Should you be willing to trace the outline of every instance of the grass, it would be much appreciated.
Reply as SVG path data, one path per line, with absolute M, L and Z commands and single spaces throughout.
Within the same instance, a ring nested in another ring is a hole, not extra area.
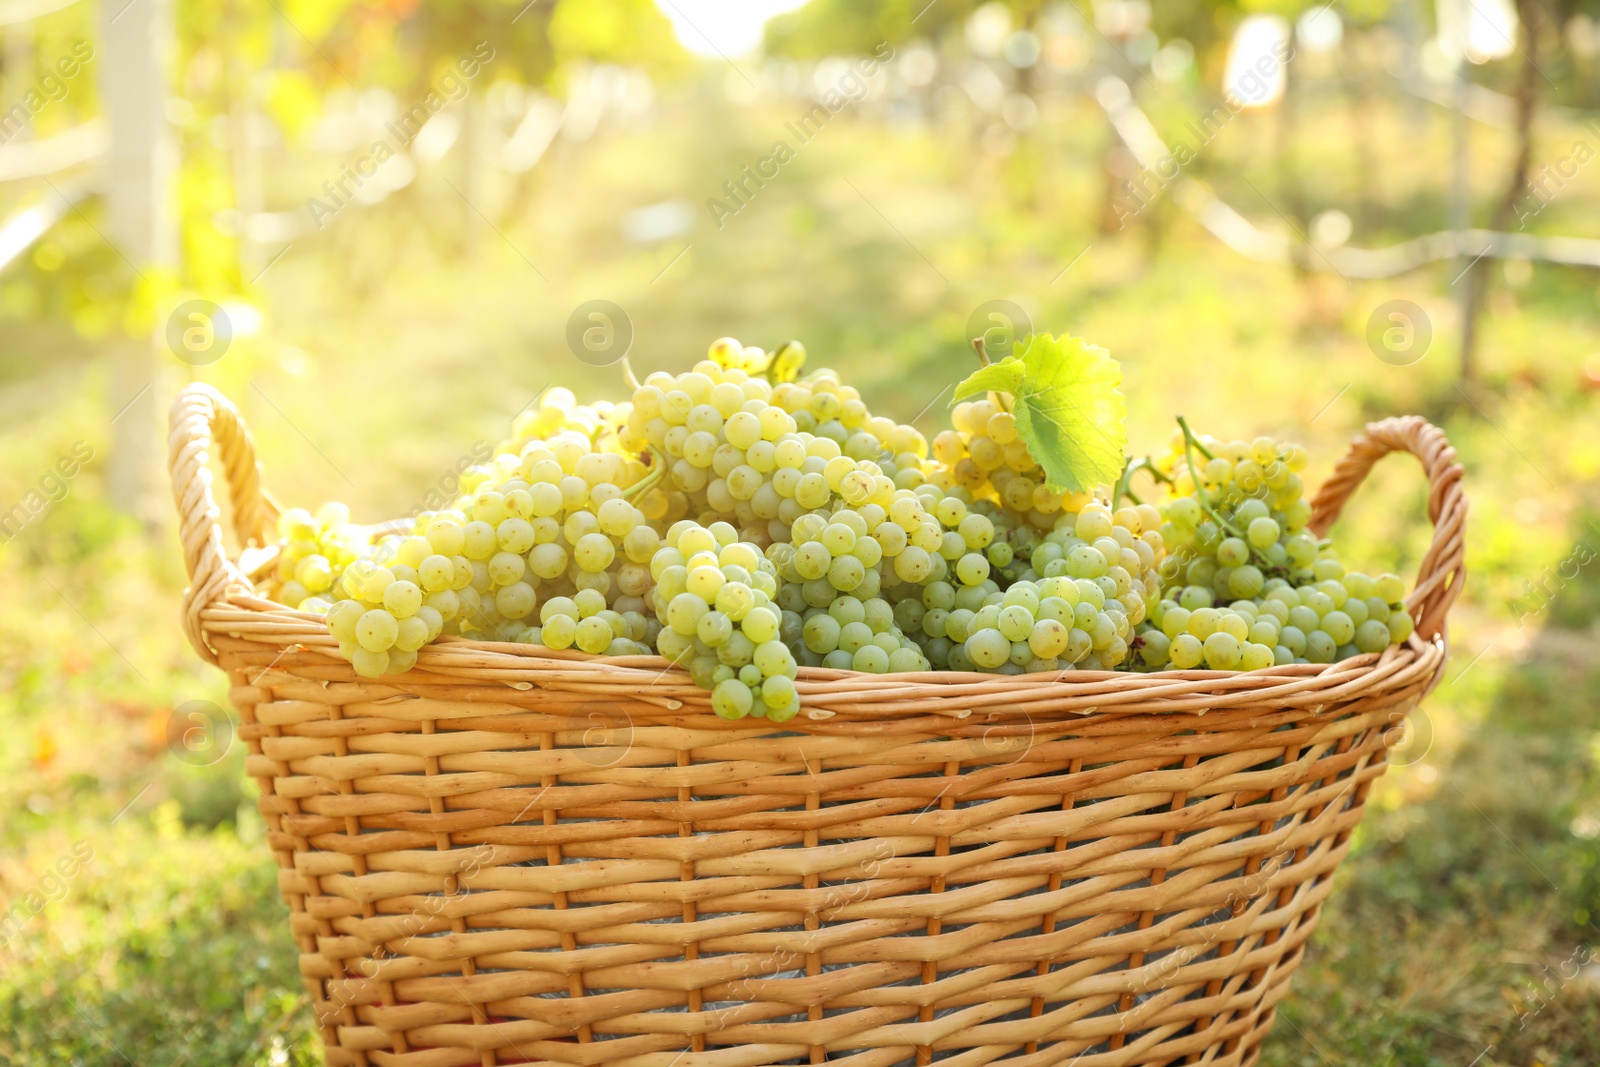
M 1561 566 L 1596 547 L 1597 400 L 1581 369 L 1600 347 L 1594 275 L 1540 266 L 1496 285 L 1485 325 L 1484 380 L 1458 390 L 1450 357 L 1456 329 L 1450 265 L 1397 280 L 1354 284 L 1241 261 L 1165 204 L 1119 235 L 1094 230 L 1101 123 L 1074 100 L 1046 103 L 1036 134 L 1009 158 L 986 153 L 977 126 L 889 132 L 867 119 L 838 118 L 720 231 L 705 214 L 681 240 L 632 246 L 617 233 L 620 214 L 671 197 L 699 208 L 739 166 L 764 154 L 791 109 L 783 101 L 739 108 L 702 91 L 666 101 L 652 128 L 562 148 L 545 163 L 521 210 L 475 232 L 452 191 L 427 179 L 382 207 L 355 213 L 291 249 L 262 281 L 267 330 L 207 369 L 166 361 L 152 387 L 163 402 L 189 377 L 211 381 L 237 400 L 256 435 L 269 487 L 291 504 L 345 498 L 367 520 L 403 513 L 479 440 L 498 441 L 515 412 L 549 382 L 616 397 L 619 377 L 569 357 L 562 337 L 569 309 L 597 295 L 621 303 L 635 323 L 635 368 L 681 367 L 722 333 L 769 345 L 793 335 L 863 388 L 876 408 L 939 424 L 942 387 L 971 365 L 962 339 L 969 311 L 987 299 L 1015 300 L 1039 327 L 1089 336 L 1124 360 L 1135 445 L 1158 448 L 1177 413 L 1221 435 L 1283 434 L 1309 446 L 1315 483 L 1366 419 L 1419 411 L 1445 426 L 1468 468 L 1470 588 L 1454 617 L 1450 676 L 1429 699 L 1409 756 L 1384 779 L 1263 1061 L 1271 1065 L 1591 1064 L 1600 1058 L 1600 994 L 1584 953 L 1600 943 L 1600 657 L 1595 657 L 1600 565 Z M 96 456 L 0 555 L 0 903 L 18 923 L 0 954 L 0 1061 L 22 1064 L 314 1064 L 317 1046 L 240 745 L 206 766 L 179 760 L 167 745 L 172 710 L 197 700 L 225 705 L 225 682 L 184 644 L 176 613 L 184 576 L 173 533 L 114 514 L 105 496 L 114 348 L 79 342 L 49 322 L 7 322 L 0 357 L 0 510 L 19 500 L 81 439 Z M 1346 559 L 1411 573 L 1427 544 L 1426 504 L 1414 463 L 1383 463 L 1336 530 Z M 1376 141 L 1385 164 L 1372 243 L 1437 225 L 1444 123 L 1431 120 L 1420 133 L 1385 115 Z M 1206 148 L 1199 171 L 1260 220 L 1273 215 L 1241 182 L 1274 189 L 1257 117 L 1242 116 Z M 1305 115 L 1307 196 L 1313 208 L 1347 202 L 1357 184 L 1338 146 L 1349 128 L 1333 101 Z M 1392 297 L 1417 301 L 1435 320 L 1434 351 L 1409 368 L 1378 362 L 1362 340 L 1371 309 Z M 1596 204 L 1587 170 L 1564 195 L 1563 211 Z M 1525 616 L 1528 584 L 1544 582 L 1554 600 Z M 1183 101 L 1157 101 L 1158 122 L 1181 123 Z M 1562 131 L 1550 132 L 1537 158 L 1560 156 Z

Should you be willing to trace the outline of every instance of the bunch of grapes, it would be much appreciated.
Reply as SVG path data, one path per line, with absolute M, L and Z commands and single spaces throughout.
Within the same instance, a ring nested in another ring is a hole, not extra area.
M 1060 512 L 1076 512 L 1092 500 L 1088 494 L 1055 492 L 1047 487 L 1048 478 L 1018 436 L 1016 420 L 1001 394 L 992 394 L 984 399 L 956 404 L 951 413 L 952 428 L 935 435 L 932 454 L 950 482 L 976 495 L 992 498 L 1011 513 L 1040 531 L 1051 531 Z
M 792 523 L 804 512 L 828 510 L 841 498 L 853 507 L 896 487 L 894 476 L 902 467 L 917 468 L 926 452 L 926 443 L 916 430 L 870 414 L 856 392 L 825 370 L 808 382 L 770 382 L 745 368 L 766 364 L 765 353 L 727 338 L 713 344 L 710 358 L 683 375 L 651 374 L 633 394 L 623 433 L 663 456 L 668 477 L 640 501 L 650 519 L 670 522 L 690 515 L 707 523 L 726 518 L 735 522 L 741 539 L 761 547 L 788 539 Z M 803 350 L 793 343 L 780 350 L 773 364 L 803 360 Z
M 799 700 L 795 687 L 797 664 L 791 647 L 798 638 L 799 617 L 780 608 L 773 599 L 780 586 L 775 567 L 752 543 L 740 541 L 733 525 L 719 520 L 706 527 L 685 519 L 673 525 L 649 566 L 655 581 L 651 604 L 662 623 L 656 649 L 669 661 L 686 665 L 695 683 L 712 691 L 712 707 L 720 717 L 735 719 L 751 715 L 785 722 L 799 711 Z
M 1285 583 L 1276 585 L 1258 600 L 1240 599 L 1223 607 L 1201 606 L 1190 610 L 1171 600 L 1161 600 L 1148 628 L 1141 631 L 1143 664 L 1148 667 L 1205 668 L 1225 670 L 1252 670 L 1293 663 L 1328 663 L 1360 654 L 1381 652 L 1392 644 L 1404 642 L 1414 630 L 1414 622 L 1401 603 L 1405 589 L 1399 577 L 1388 573 L 1375 579 L 1359 572 L 1344 573 L 1341 567 L 1336 575 L 1297 589 Z M 1332 576 L 1332 566 L 1321 569 Z
M 329 611 L 330 627 L 360 674 L 375 676 L 410 667 L 417 648 L 444 633 L 494 641 L 521 641 L 608 655 L 647 654 L 659 628 L 648 615 L 645 600 L 652 583 L 648 568 L 661 536 L 628 498 L 633 487 L 646 485 L 651 473 L 642 459 L 621 451 L 618 422 L 626 418 L 625 406 L 578 407 L 566 389 L 552 389 L 518 419 L 513 441 L 503 443 L 486 463 L 461 473 L 462 496 L 449 508 L 419 515 L 410 536 L 383 540 L 349 568 L 333 590 L 338 599 Z
M 1299 472 L 1307 465 L 1303 449 L 1261 436 L 1250 442 L 1195 437 L 1182 422 L 1171 449 L 1152 466 L 1170 484 L 1171 494 L 1162 511 L 1162 535 L 1172 551 L 1164 570 L 1164 597 L 1138 636 L 1141 666 L 1251 670 L 1292 663 L 1325 663 L 1383 649 L 1408 638 L 1415 625 L 1403 607 L 1404 585 L 1397 576 L 1348 573 L 1329 542 L 1318 540 L 1307 528 L 1311 510 Z
M 366 556 L 348 566 L 337 588 L 339 597 L 326 612 L 329 630 L 339 642 L 341 655 L 349 659 L 359 674 L 368 677 L 402 673 L 416 664 L 417 650 L 444 632 L 445 623 L 459 616 L 463 591 L 468 589 L 473 567 L 460 552 L 462 536 L 459 525 L 441 522 L 429 531 L 429 537 L 406 538 L 397 549 L 382 554 L 391 559 L 388 567 Z
M 370 537 L 365 528 L 351 523 L 347 505 L 330 501 L 313 514 L 302 508 L 291 508 L 281 515 L 278 524 L 280 547 L 273 576 L 266 589 L 268 595 L 281 603 L 324 615 L 335 599 L 334 591 L 347 567 L 372 549 Z
M 1001 590 L 988 591 L 975 609 L 959 606 L 944 623 L 947 638 L 961 643 L 946 655 L 951 669 L 1015 673 L 1069 669 L 1102 670 L 1120 667 L 1128 658 L 1135 627 L 1145 620 L 1160 591 L 1157 570 L 1165 556 L 1156 509 L 1148 505 L 1111 510 L 1107 505 L 1091 501 L 1078 511 L 1058 514 L 1052 530 L 1041 538 L 1012 536 L 1023 543 L 1024 569 Z

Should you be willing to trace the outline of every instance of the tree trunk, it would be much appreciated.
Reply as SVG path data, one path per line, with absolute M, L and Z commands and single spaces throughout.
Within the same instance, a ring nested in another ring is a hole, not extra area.
M 1364 235 L 1373 234 L 1379 226 L 1378 209 L 1382 194 L 1378 182 L 1380 168 L 1374 149 L 1374 142 L 1381 132 L 1379 124 L 1382 120 L 1371 89 L 1371 73 L 1373 66 L 1366 39 L 1352 39 L 1345 46 L 1345 80 L 1349 103 L 1353 147 L 1357 168 L 1357 190 L 1354 218 L 1357 232 Z
M 1534 114 L 1538 99 L 1541 75 L 1538 68 L 1544 25 L 1543 0 L 1517 0 L 1516 10 L 1525 34 L 1524 62 L 1514 95 L 1517 150 L 1510 178 L 1490 222 L 1490 228 L 1497 232 L 1505 232 L 1514 218 L 1516 205 L 1527 189 L 1532 159 Z M 1475 379 L 1479 321 L 1489 282 L 1489 266 L 1494 257 L 1481 257 L 1468 268 L 1464 281 L 1467 287 L 1463 305 L 1460 369 L 1462 381 L 1471 381 Z
M 1309 240 L 1306 205 L 1297 165 L 1294 134 L 1297 121 L 1297 79 L 1292 60 L 1282 65 L 1283 94 L 1278 106 L 1275 149 L 1276 184 L 1283 211 L 1288 215 L 1298 234 Z M 1308 260 L 1314 253 L 1306 246 L 1294 259 L 1294 269 L 1303 282 L 1308 272 Z M 1296 34 L 1291 24 L 1288 40 L 1292 57 Z

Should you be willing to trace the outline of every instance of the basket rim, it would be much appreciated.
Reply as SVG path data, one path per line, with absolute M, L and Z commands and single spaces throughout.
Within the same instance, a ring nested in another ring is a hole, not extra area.
M 1308 707 L 1315 710 L 1357 699 L 1402 701 L 1413 690 L 1420 697 L 1444 668 L 1448 644 L 1442 636 L 1426 642 L 1414 633 L 1404 645 L 1327 664 L 1292 664 L 1253 671 L 1167 670 L 1151 673 L 1070 670 L 1013 675 L 944 671 L 881 675 L 816 667 L 799 667 L 796 687 L 802 698 L 802 714 L 781 727 L 831 720 L 861 725 L 907 718 L 1028 722 L 1113 714 L 1204 714 L 1211 709 Z M 710 713 L 710 694 L 692 683 L 687 671 L 658 656 L 607 657 L 520 643 L 480 641 L 447 634 L 419 650 L 417 665 L 404 675 L 363 678 L 342 658 L 322 616 L 286 607 L 237 586 L 200 612 L 201 623 L 216 648 L 264 661 L 254 684 L 270 671 L 324 681 L 345 681 L 396 694 L 427 695 L 429 691 L 463 686 L 543 691 L 602 700 L 623 692 L 674 713 L 686 707 L 733 727 Z M 739 722 L 779 727 L 761 718 Z

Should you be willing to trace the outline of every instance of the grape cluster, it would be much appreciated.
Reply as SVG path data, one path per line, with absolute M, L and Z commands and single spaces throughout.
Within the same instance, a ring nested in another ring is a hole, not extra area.
M 933 458 L 948 474 L 949 481 L 976 495 L 994 498 L 1003 508 L 1040 530 L 1052 530 L 1057 514 L 1077 511 L 1091 500 L 1088 494 L 1055 492 L 1048 488 L 1046 475 L 1019 438 L 1014 414 L 1005 406 L 1004 397 L 996 395 L 990 398 L 956 404 L 951 413 L 952 428 L 936 435 L 933 444 Z
M 721 717 L 787 721 L 799 712 L 799 667 L 877 673 L 949 670 L 1010 674 L 1082 670 L 1253 669 L 1381 651 L 1412 632 L 1399 579 L 1350 573 L 1307 528 L 1303 450 L 1274 441 L 1223 442 L 1182 431 L 1167 454 L 1143 464 L 1168 488 L 1159 505 L 1140 502 L 1121 485 L 1092 494 L 1056 492 L 1018 434 L 1009 396 L 997 394 L 955 405 L 951 428 L 928 442 L 916 428 L 873 414 L 857 392 L 826 369 L 800 378 L 806 351 L 793 341 L 772 353 L 724 337 L 687 373 L 651 373 L 624 402 L 581 405 L 567 389 L 547 389 L 486 461 L 461 473 L 461 495 L 447 509 L 421 513 L 408 533 L 372 541 L 339 504 L 284 513 L 272 596 L 323 615 L 341 651 L 363 677 L 395 675 L 415 666 L 418 648 L 446 634 L 614 657 L 657 654 L 687 670 Z
M 280 546 L 274 573 L 266 589 L 269 596 L 282 603 L 319 614 L 325 614 L 335 599 L 334 591 L 347 567 L 372 549 L 370 537 L 365 528 L 351 523 L 348 506 L 330 501 L 313 514 L 303 508 L 292 508 L 281 514 L 278 523 Z
M 780 586 L 775 567 L 752 543 L 740 541 L 733 525 L 718 520 L 707 527 L 683 519 L 669 528 L 664 546 L 655 553 L 649 568 L 655 580 L 651 605 L 663 625 L 657 638 L 657 649 L 668 661 L 686 665 L 695 684 L 712 691 L 712 707 L 721 718 L 736 719 L 751 715 L 784 722 L 798 713 L 797 664 L 791 648 L 800 630 L 800 617 L 779 607 L 773 599 Z
M 419 514 L 410 536 L 382 540 L 346 571 L 329 614 L 330 627 L 359 673 L 368 676 L 397 673 L 414 662 L 415 649 L 445 633 L 493 641 L 529 642 L 611 656 L 649 653 L 658 627 L 648 613 L 644 597 L 653 585 L 648 568 L 661 537 L 629 498 L 631 487 L 644 484 L 651 473 L 643 461 L 622 451 L 619 435 L 626 405 L 577 406 L 569 390 L 551 389 L 516 421 L 513 441 L 503 442 L 487 463 L 467 468 L 461 475 L 463 494 L 450 508 Z
M 1171 600 L 1162 600 L 1152 618 L 1152 626 L 1141 632 L 1143 663 L 1152 667 L 1252 670 L 1292 663 L 1327 663 L 1365 653 L 1376 653 L 1407 639 L 1415 629 L 1413 620 L 1400 603 L 1405 590 L 1399 577 L 1388 573 L 1375 579 L 1359 572 L 1343 573 L 1297 588 L 1284 583 L 1274 587 L 1258 600 L 1241 599 L 1222 607 L 1202 606 L 1190 610 Z M 1318 568 L 1325 574 L 1335 574 L 1332 565 Z
M 975 614 L 954 616 L 947 625 L 965 644 L 951 659 L 952 669 L 996 670 L 1003 673 L 1075 668 L 1089 670 L 1113 669 L 1127 662 L 1136 627 L 1144 622 L 1160 591 L 1158 569 L 1166 553 L 1158 531 L 1159 514 L 1150 504 L 1113 510 L 1101 503 L 1091 502 L 1077 512 L 1060 514 L 1053 529 L 1027 554 L 1029 577 L 1019 577 L 1002 591 L 989 594 Z
M 1261 436 L 1250 442 L 1194 437 L 1183 423 L 1169 451 L 1152 465 L 1157 474 L 1168 481 L 1172 494 L 1162 510 L 1161 534 L 1172 551 L 1163 571 L 1165 595 L 1137 637 L 1143 668 L 1250 670 L 1292 663 L 1328 663 L 1403 642 L 1415 627 L 1403 605 L 1404 585 L 1397 576 L 1348 573 L 1329 542 L 1319 541 L 1307 526 L 1312 511 L 1299 473 L 1308 461 L 1304 449 Z

